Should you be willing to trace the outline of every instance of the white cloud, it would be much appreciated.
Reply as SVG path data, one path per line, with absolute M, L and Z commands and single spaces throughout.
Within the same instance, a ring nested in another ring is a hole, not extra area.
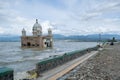
M 1 26 L 0 28 L 0 34 L 3 34 L 4 32 L 3 28 Z
M 54 29 L 53 28 L 53 27 L 51 23 L 49 22 L 51 21 L 43 21 L 41 24 L 43 32 L 46 34 L 48 32 L 48 28 Z
M 36 18 L 40 19 L 39 20 L 40 25 L 41 24 L 43 29 L 43 33 L 47 34 L 47 30 L 50 26 L 51 29 L 52 27 L 53 33 L 58 34 L 70 35 L 77 34 L 81 35 L 82 34 L 90 34 L 102 32 L 106 33 L 107 32 L 116 32 L 120 31 L 120 27 L 119 29 L 120 23 L 120 16 L 119 18 L 120 10 L 120 1 L 118 0 L 102 0 L 104 1 L 96 0 L 90 0 L 92 1 L 86 0 L 70 0 L 72 1 L 66 0 L 60 0 L 61 5 L 58 7 L 65 6 L 65 8 L 59 8 L 54 5 L 56 3 L 50 5 L 43 3 L 39 1 L 28 1 L 30 2 L 23 0 L 11 0 L 11 2 L 8 0 L 5 1 L 1 0 L 0 3 L 0 20 L 1 18 L 0 27 L 0 35 L 1 33 L 6 34 L 12 34 L 21 35 L 21 31 L 23 27 L 24 28 L 27 30 L 27 34 L 29 35 L 32 34 L 32 28 Z

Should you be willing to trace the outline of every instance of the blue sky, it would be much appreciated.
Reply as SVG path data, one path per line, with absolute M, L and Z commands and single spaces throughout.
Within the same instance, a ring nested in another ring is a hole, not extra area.
M 20 35 L 21 35 L 21 31 L 23 27 L 24 28 L 27 30 L 27 34 L 30 35 L 32 34 L 32 28 L 35 22 L 36 17 L 37 18 L 42 26 L 43 30 L 43 33 L 46 34 L 49 27 L 52 28 L 54 34 L 73 35 L 83 35 L 90 34 L 109 33 L 120 34 L 120 0 L 0 0 L 0 34 Z

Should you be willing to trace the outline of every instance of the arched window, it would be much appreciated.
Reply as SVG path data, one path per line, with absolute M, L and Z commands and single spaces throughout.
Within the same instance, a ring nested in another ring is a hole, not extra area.
M 31 43 L 29 42 L 27 42 L 27 46 L 30 47 L 31 45 Z

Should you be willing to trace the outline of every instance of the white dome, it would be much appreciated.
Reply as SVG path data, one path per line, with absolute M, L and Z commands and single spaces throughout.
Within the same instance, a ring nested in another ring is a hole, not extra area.
M 37 19 L 36 18 L 36 22 L 33 26 L 34 31 L 35 30 L 39 30 L 42 31 L 42 28 L 40 24 L 39 24 Z

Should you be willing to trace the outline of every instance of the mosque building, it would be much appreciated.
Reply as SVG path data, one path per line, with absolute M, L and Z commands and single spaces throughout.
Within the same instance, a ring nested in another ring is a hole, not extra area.
M 48 34 L 44 36 L 43 34 L 42 36 L 42 26 L 38 23 L 38 19 L 36 19 L 36 23 L 33 25 L 32 34 L 34 35 L 30 36 L 28 36 L 26 35 L 26 31 L 23 27 L 21 39 L 21 47 L 24 48 L 40 48 L 38 49 L 52 48 L 53 47 L 53 43 L 52 32 L 51 28 L 48 29 Z

